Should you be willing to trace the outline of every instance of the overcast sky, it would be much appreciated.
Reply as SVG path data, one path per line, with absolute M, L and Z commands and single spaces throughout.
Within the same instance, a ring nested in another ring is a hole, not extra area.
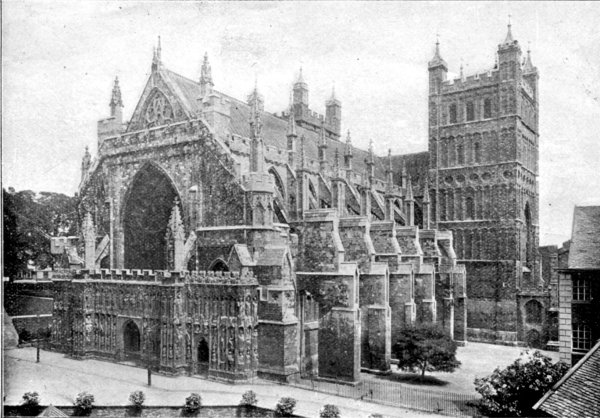
M 394 154 L 424 151 L 427 146 L 427 62 L 432 56 L 437 32 L 440 36 L 441 51 L 452 72 L 457 74 L 462 60 L 466 75 L 492 67 L 497 46 L 505 37 L 508 15 L 512 14 L 513 34 L 525 51 L 530 44 L 533 62 L 540 72 L 540 218 L 541 244 L 559 244 L 570 237 L 573 205 L 600 204 L 600 4 L 580 2 L 458 2 L 454 3 L 350 2 L 196 3 L 188 2 L 38 2 L 2 1 L 2 186 L 74 194 L 80 180 L 80 162 L 86 144 L 96 153 L 96 121 L 107 116 L 113 78 L 119 75 L 127 119 L 131 115 L 149 74 L 153 47 L 161 34 L 163 63 L 167 68 L 197 80 L 204 51 L 209 53 L 216 89 L 243 99 L 252 88 L 256 77 L 268 111 L 279 112 L 288 105 L 289 91 L 301 65 L 309 86 L 311 108 L 322 113 L 333 84 L 343 107 L 342 130 L 351 130 L 354 143 L 365 148 L 372 137 L 376 152 L 382 155 L 391 147 Z

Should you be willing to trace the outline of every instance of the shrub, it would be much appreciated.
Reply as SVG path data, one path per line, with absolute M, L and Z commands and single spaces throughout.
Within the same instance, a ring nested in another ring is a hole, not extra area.
M 282 397 L 276 405 L 275 412 L 275 416 L 280 417 L 287 417 L 292 415 L 297 402 L 294 398 L 288 397 Z
M 77 395 L 74 404 L 78 415 L 88 415 L 93 408 L 93 404 L 95 400 L 93 395 L 86 392 L 82 392 Z
M 242 398 L 240 402 L 240 405 L 256 405 L 257 403 L 256 393 L 251 390 L 247 390 L 242 396 Z
M 184 410 L 186 413 L 191 414 L 196 413 L 201 407 L 201 396 L 196 393 L 192 393 L 187 397 L 185 401 Z
M 568 366 L 560 362 L 553 364 L 551 359 L 537 351 L 532 354 L 526 351 L 515 362 L 503 369 L 496 368 L 490 376 L 482 378 L 476 378 L 474 382 L 477 391 L 481 394 L 482 398 L 478 405 L 480 412 L 488 416 L 529 416 L 536 415 L 536 411 L 532 410 L 532 406 L 568 371 Z
M 22 397 L 23 401 L 22 406 L 22 411 L 24 415 L 30 415 L 34 416 L 38 414 L 40 401 L 39 394 L 36 392 L 26 392 Z
M 323 406 L 323 407 L 320 411 L 320 418 L 340 418 L 340 411 L 338 407 L 332 404 L 327 404 Z
M 132 407 L 136 409 L 141 409 L 143 406 L 145 399 L 145 395 L 143 391 L 134 391 L 130 393 L 129 397 L 129 401 Z
M 420 324 L 417 326 L 411 326 L 403 328 L 397 341 L 392 348 L 393 352 L 399 361 L 398 368 L 410 371 L 420 371 L 423 378 L 425 371 L 433 371 L 452 372 L 462 364 L 455 357 L 457 348 L 457 344 L 444 329 L 434 324 Z

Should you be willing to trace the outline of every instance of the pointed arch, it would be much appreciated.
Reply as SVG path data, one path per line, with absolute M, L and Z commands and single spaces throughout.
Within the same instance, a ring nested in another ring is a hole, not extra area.
M 153 162 L 145 162 L 133 177 L 125 196 L 120 217 L 124 234 L 124 262 L 125 268 L 134 269 L 166 269 L 167 263 L 166 232 L 173 205 L 176 200 L 181 204 L 181 196 L 171 178 L 162 168 Z M 184 213 L 181 206 L 179 212 Z
M 225 261 L 221 258 L 217 258 L 217 259 L 213 261 L 210 265 L 208 270 L 211 271 L 230 271 L 229 267 Z

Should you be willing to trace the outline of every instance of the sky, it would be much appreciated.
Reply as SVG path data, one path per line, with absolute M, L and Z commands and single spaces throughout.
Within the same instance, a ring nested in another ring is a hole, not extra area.
M 244 99 L 257 82 L 268 112 L 280 112 L 289 105 L 289 92 L 301 66 L 310 91 L 310 107 L 321 114 L 333 87 L 342 103 L 342 131 L 351 130 L 354 145 L 366 148 L 372 138 L 376 154 L 385 155 L 390 147 L 395 154 L 425 151 L 427 147 L 427 62 L 432 58 L 437 34 L 442 54 L 452 74 L 458 74 L 462 62 L 466 76 L 492 68 L 497 45 L 504 39 L 510 14 L 513 34 L 524 50 L 531 49 L 532 59 L 539 72 L 540 130 L 540 244 L 557 245 L 570 238 L 573 206 L 600 204 L 600 35 L 600 3 L 588 2 L 164 2 L 156 1 L 42 2 L 9 0 L 2 3 L 2 187 L 75 194 L 81 177 L 80 166 L 85 146 L 96 152 L 96 122 L 110 114 L 108 105 L 114 77 L 119 76 L 126 119 L 130 117 L 150 73 L 152 49 L 161 35 L 163 65 L 191 79 L 198 79 L 203 53 L 208 52 L 216 90 Z

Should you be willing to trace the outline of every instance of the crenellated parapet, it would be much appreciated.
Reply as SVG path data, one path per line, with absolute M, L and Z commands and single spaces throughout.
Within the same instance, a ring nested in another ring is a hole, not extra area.
M 258 285 L 258 281 L 252 273 L 248 271 L 239 272 L 229 271 L 175 271 L 153 270 L 121 269 L 93 269 L 91 270 L 82 270 L 74 271 L 69 275 L 51 276 L 51 280 L 99 281 L 108 282 L 131 282 L 151 284 L 201 284 L 224 285 Z

